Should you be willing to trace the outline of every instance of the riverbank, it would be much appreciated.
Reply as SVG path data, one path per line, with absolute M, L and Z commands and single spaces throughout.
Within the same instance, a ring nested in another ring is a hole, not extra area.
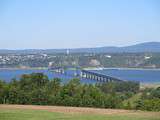
M 160 82 L 158 83 L 140 83 L 140 87 L 142 90 L 146 88 L 156 88 L 160 87 Z

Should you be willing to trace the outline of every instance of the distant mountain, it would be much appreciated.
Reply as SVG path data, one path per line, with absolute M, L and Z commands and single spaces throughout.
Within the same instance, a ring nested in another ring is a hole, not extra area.
M 160 52 L 160 42 L 146 42 L 148 43 L 143 43 L 130 46 L 124 47 L 122 47 L 122 50 L 126 52 L 128 51 L 129 52 Z
M 100 53 L 120 53 L 124 52 L 129 53 L 130 51 L 130 53 L 145 52 L 160 52 L 160 42 L 146 42 L 148 43 L 143 43 L 130 46 L 120 47 L 113 47 L 115 46 L 110 47 L 106 47 L 92 48 L 85 48 L 75 49 L 71 49 L 70 52 L 84 52 L 91 53 L 89 52 Z
M 18 50 L 0 50 L 0 53 L 16 53 L 31 54 L 36 53 L 34 54 L 39 53 L 66 53 L 67 50 L 69 50 L 71 54 L 72 53 L 123 53 L 123 52 L 127 53 L 131 53 L 148 52 L 160 52 L 160 42 L 145 42 L 147 43 L 143 43 L 130 46 L 120 47 L 105 47 L 89 48 L 83 48 L 69 49 L 34 49 Z

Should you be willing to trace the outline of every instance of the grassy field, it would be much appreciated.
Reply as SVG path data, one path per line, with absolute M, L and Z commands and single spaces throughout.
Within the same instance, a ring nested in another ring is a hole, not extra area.
M 47 108 L 46 106 L 44 110 L 43 107 L 44 106 L 39 107 L 35 106 L 26 107 L 25 106 L 23 110 L 23 106 L 17 107 L 13 106 L 5 107 L 3 104 L 2 108 L 0 104 L 0 120 L 160 120 L 160 113 L 156 112 L 151 112 L 133 111 L 126 111 L 126 112 L 123 110 L 106 110 L 102 109 L 102 114 L 99 112 L 101 111 L 100 109 L 86 108 L 75 108 L 75 110 L 74 112 L 74 108 L 60 107 L 62 108 L 55 107 L 55 109 L 51 107 Z M 56 108 L 58 112 L 55 112 Z M 93 110 L 93 114 L 92 112 Z M 97 114 L 96 112 L 97 110 Z M 64 109 L 66 110 L 63 110 Z

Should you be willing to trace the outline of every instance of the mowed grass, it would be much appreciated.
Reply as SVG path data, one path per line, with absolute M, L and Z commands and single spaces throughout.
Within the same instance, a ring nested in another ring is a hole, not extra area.
M 132 114 L 113 114 L 109 115 L 93 114 L 77 114 L 63 113 L 59 113 L 53 112 L 42 110 L 37 110 L 19 109 L 0 109 L 0 120 L 160 120 L 160 114 L 154 113 L 153 114 L 149 112 L 149 113 L 142 112 L 138 113 L 137 112 Z

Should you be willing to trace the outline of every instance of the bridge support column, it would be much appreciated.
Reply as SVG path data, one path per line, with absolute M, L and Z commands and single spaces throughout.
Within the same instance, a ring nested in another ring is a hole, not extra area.
M 86 77 L 88 80 L 89 77 L 87 73 L 86 72 Z
M 94 81 L 96 76 L 94 75 L 93 75 L 93 79 Z
M 94 80 L 94 75 L 91 75 L 91 79 Z
M 90 79 L 92 79 L 92 74 L 88 75 L 90 76 Z
M 102 81 L 101 79 L 101 82 L 104 82 L 104 77 L 101 77 Z
M 95 74 L 95 80 L 97 80 L 97 76 Z
M 102 78 L 98 76 L 98 79 L 96 80 L 100 81 L 101 79 Z
M 105 82 L 108 82 L 107 79 L 108 78 L 105 78 Z
M 83 79 L 84 77 L 84 73 L 82 72 L 80 72 L 80 75 Z

